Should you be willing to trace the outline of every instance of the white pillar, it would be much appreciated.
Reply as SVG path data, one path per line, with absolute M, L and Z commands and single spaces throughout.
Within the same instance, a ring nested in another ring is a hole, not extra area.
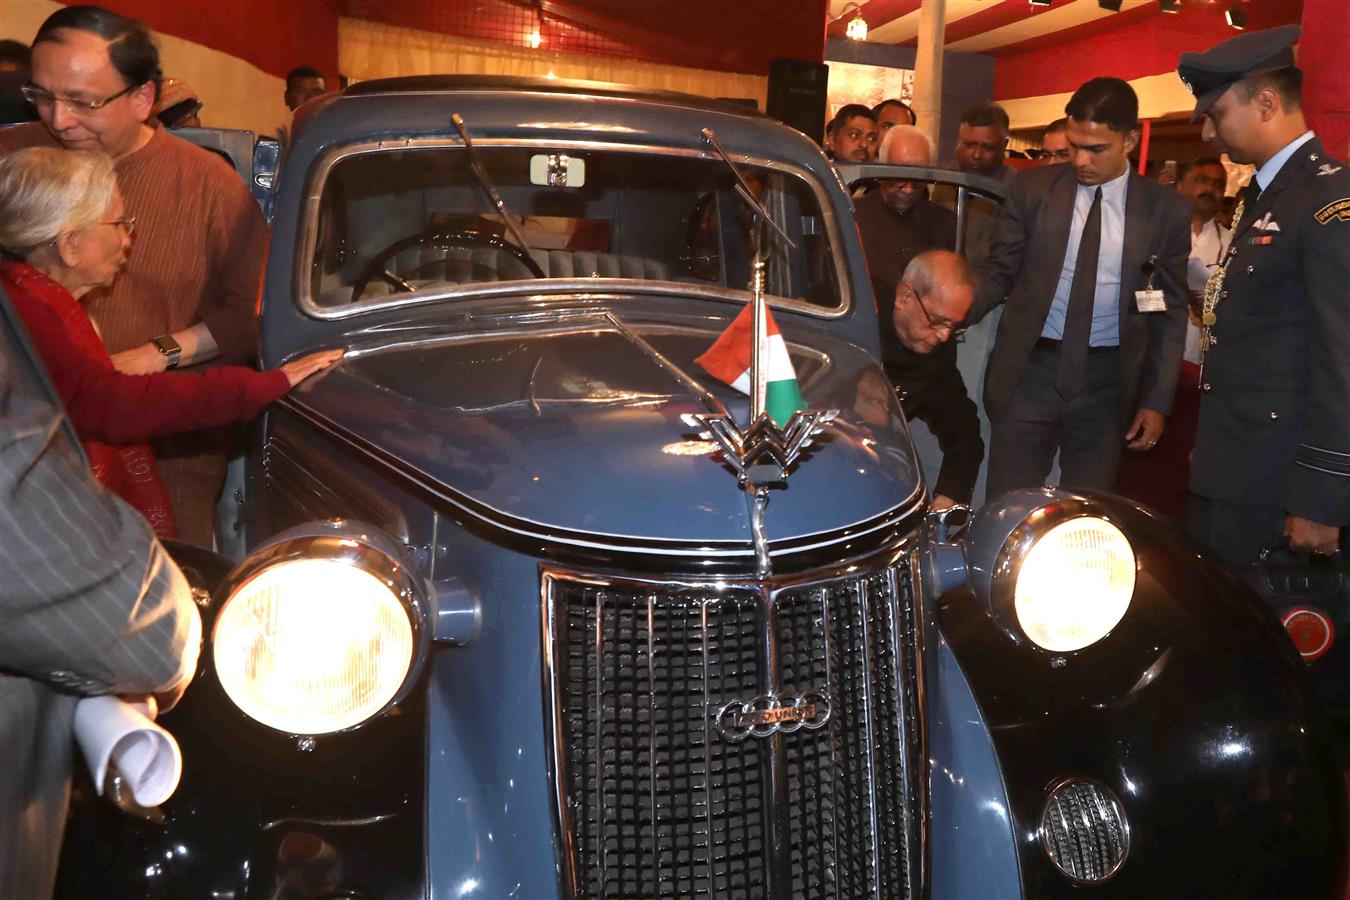
M 920 6 L 916 67 L 912 105 L 918 120 L 918 127 L 930 136 L 935 146 L 940 144 L 941 117 L 942 77 L 944 46 L 945 0 L 924 0 Z

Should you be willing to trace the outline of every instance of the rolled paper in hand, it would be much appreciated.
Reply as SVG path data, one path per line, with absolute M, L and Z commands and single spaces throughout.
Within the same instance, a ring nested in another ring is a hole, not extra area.
M 88 765 L 97 790 L 102 794 L 110 763 L 121 774 L 137 804 L 146 808 L 158 807 L 172 795 L 179 782 L 182 764 L 180 748 L 172 735 L 133 706 L 113 696 L 83 698 L 76 706 L 74 725 L 75 736 Z

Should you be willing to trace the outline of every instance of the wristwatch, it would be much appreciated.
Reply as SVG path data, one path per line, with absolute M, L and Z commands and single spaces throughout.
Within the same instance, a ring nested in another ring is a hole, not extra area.
M 166 370 L 172 370 L 178 367 L 181 358 L 182 347 L 171 335 L 162 335 L 153 339 L 152 343 L 166 359 Z

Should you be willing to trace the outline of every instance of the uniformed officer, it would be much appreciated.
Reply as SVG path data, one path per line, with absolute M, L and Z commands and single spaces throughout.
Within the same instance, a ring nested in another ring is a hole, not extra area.
M 1337 552 L 1350 521 L 1350 174 L 1306 127 L 1300 100 L 1303 73 L 1294 66 L 1293 44 L 1299 33 L 1297 25 L 1240 35 L 1201 53 L 1182 53 L 1178 73 L 1196 98 L 1194 118 L 1203 118 L 1203 137 L 1237 162 L 1258 166 L 1252 182 L 1240 197 L 1229 251 L 1206 289 L 1203 317 L 1207 333 L 1202 336 L 1201 406 L 1190 481 L 1190 523 L 1193 534 L 1234 565 L 1254 562 L 1262 548 L 1286 535 L 1292 548 L 1328 556 Z

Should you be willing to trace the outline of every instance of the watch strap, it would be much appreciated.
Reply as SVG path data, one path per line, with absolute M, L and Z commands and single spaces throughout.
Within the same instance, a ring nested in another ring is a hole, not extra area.
M 171 370 L 177 368 L 181 359 L 182 349 L 180 344 L 170 335 L 162 335 L 153 339 L 152 343 L 166 359 L 166 368 Z

